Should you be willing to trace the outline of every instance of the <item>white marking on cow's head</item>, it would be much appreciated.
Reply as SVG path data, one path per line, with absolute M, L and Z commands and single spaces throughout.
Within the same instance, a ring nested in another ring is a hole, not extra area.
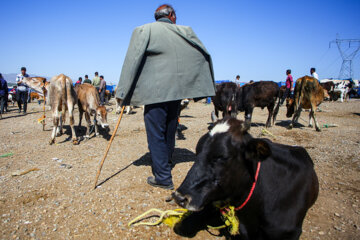
M 224 133 L 228 131 L 230 127 L 228 123 L 227 122 L 227 121 L 224 122 L 216 124 L 212 130 L 211 130 L 209 134 L 211 135 L 209 136 L 213 136 L 218 133 Z

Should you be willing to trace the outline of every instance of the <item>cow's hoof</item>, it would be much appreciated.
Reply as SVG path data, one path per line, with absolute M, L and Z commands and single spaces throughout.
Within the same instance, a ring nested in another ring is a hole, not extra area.
M 313 125 L 311 124 L 308 125 L 309 128 L 313 128 Z
M 95 135 L 96 137 L 100 135 L 101 134 L 97 133 Z
M 55 143 L 55 139 L 53 139 L 49 141 L 49 145 L 51 145 Z
M 72 142 L 74 146 L 75 145 L 78 145 L 79 143 L 79 141 L 75 139 L 74 141 L 74 138 Z
M 317 133 L 318 132 L 321 132 L 321 129 L 320 128 L 316 128 Z
M 289 131 L 290 130 L 294 127 L 293 126 L 291 123 L 288 127 Z

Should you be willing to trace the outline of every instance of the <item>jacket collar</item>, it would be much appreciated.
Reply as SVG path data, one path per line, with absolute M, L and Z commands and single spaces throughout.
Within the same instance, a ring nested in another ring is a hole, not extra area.
M 174 23 L 169 19 L 164 17 L 157 20 L 159 22 L 164 22 L 172 24 Z

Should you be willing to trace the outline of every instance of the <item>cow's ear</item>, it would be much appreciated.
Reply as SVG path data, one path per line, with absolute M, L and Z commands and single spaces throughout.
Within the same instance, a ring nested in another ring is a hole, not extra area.
M 199 140 L 196 146 L 196 155 L 197 155 L 202 151 L 204 144 L 209 137 L 209 133 L 208 133 L 204 135 L 199 139 Z
M 253 161 L 262 161 L 269 157 L 271 154 L 271 150 L 269 144 L 266 140 L 257 138 L 252 138 L 247 144 L 245 150 L 245 156 L 246 160 Z

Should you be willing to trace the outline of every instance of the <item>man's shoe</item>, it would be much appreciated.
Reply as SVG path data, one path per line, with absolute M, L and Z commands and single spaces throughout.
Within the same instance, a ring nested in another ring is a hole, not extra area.
M 151 176 L 152 177 L 148 177 L 147 179 L 147 183 L 152 186 L 155 187 L 164 188 L 162 189 L 172 190 L 174 189 L 174 185 L 173 184 L 167 185 L 160 184 L 156 182 L 155 178 Z

